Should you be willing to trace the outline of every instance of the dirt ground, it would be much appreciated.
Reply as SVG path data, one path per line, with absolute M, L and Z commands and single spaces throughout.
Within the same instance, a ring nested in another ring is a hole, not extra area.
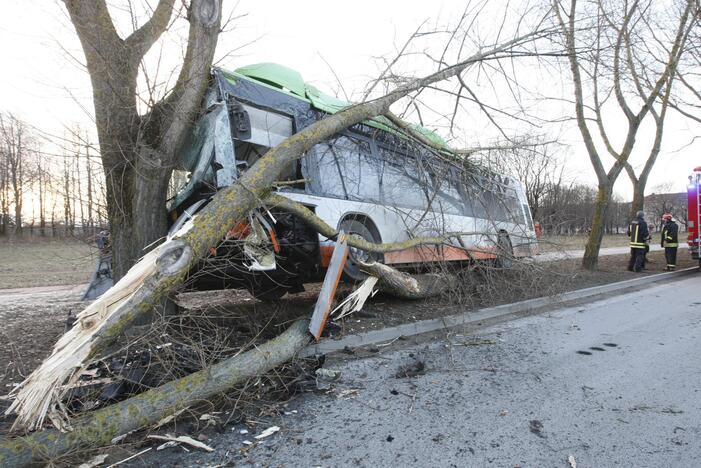
M 85 242 L 73 238 L 51 240 L 39 239 L 19 240 L 0 238 L 0 290 L 8 288 L 22 288 L 38 286 L 73 285 L 87 282 L 94 269 L 97 258 L 97 249 Z
M 380 293 L 368 302 L 363 310 L 327 327 L 326 335 L 332 338 L 355 332 L 360 332 L 455 313 L 459 310 L 469 310 L 574 290 L 660 272 L 665 264 L 662 252 L 652 252 L 650 256 L 649 270 L 642 273 L 626 272 L 627 256 L 601 256 L 598 272 L 589 272 L 579 269 L 579 260 L 565 260 L 527 267 L 528 271 L 517 268 L 510 272 L 491 272 L 466 275 L 466 287 L 445 296 L 416 302 L 401 301 Z M 5 290 L 0 292 L 0 320 L 4 326 L 0 330 L 0 394 L 6 394 L 48 355 L 53 345 L 65 330 L 68 314 L 81 311 L 85 304 L 79 300 L 84 287 L 54 286 L 25 289 Z M 232 316 L 259 316 L 273 308 L 291 317 L 309 314 L 316 299 L 319 285 L 310 285 L 304 293 L 285 296 L 281 302 L 273 306 L 258 301 L 242 291 L 193 292 L 182 294 L 178 301 L 187 309 L 206 309 L 224 311 Z M 697 266 L 683 250 L 679 256 L 679 268 Z M 0 432 L 8 428 L 9 419 L 0 416 Z M 338 290 L 341 297 L 352 289 L 348 284 Z M 0 412 L 9 405 L 7 401 L 0 400 Z

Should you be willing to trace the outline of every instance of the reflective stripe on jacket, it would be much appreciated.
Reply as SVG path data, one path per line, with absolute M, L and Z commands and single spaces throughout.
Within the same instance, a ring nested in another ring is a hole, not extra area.
M 635 249 L 642 248 L 640 249 L 647 247 L 645 242 L 649 235 L 647 224 L 642 217 L 638 219 L 634 219 L 630 224 L 628 230 L 628 234 L 630 238 L 630 247 Z
M 666 222 L 662 230 L 661 237 L 661 247 L 678 247 L 678 226 L 675 222 L 670 220 Z

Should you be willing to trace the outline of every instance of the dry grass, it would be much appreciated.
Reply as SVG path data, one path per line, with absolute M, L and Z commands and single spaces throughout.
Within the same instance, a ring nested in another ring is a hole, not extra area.
M 539 240 L 540 252 L 546 252 L 564 250 L 583 250 L 585 246 L 587 239 L 586 235 L 576 235 L 572 236 L 545 236 Z M 622 247 L 627 246 L 629 242 L 629 237 L 624 234 L 613 234 L 605 235 L 602 241 L 602 248 L 615 247 Z
M 97 259 L 97 249 L 85 242 L 75 239 L 61 239 L 51 240 L 41 239 L 19 240 L 0 238 L 0 289 L 42 286 L 49 286 L 86 283 L 95 267 Z

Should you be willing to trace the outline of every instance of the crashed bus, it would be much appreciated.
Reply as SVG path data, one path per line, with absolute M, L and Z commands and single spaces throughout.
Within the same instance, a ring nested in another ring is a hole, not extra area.
M 302 204 L 330 226 L 374 243 L 396 243 L 419 237 L 462 232 L 440 245 L 427 245 L 379 254 L 352 248 L 343 272 L 346 279 L 359 280 L 365 276 L 357 262 L 378 261 L 400 269 L 422 269 L 440 262 L 493 261 L 506 268 L 516 259 L 533 255 L 537 247 L 535 231 L 524 189 L 517 180 L 492 173 L 454 155 L 439 135 L 417 125 L 407 132 L 381 117 L 359 123 L 314 146 L 283 173 L 275 188 L 277 194 Z M 174 172 L 168 210 L 174 231 L 206 204 L 216 192 L 232 184 L 268 150 L 309 125 L 350 105 L 306 83 L 298 72 L 277 64 L 266 63 L 242 67 L 233 72 L 214 69 L 201 115 L 195 123 L 181 153 L 179 166 Z M 322 279 L 334 248 L 334 240 L 324 237 L 291 213 L 273 208 L 253 210 L 247 221 L 236 226 L 190 276 L 197 289 L 246 288 L 257 298 L 276 299 L 288 292 L 302 292 L 304 284 Z

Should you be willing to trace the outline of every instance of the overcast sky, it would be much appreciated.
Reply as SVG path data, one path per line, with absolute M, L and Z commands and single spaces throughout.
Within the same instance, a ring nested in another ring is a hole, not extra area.
M 370 79 L 378 74 L 378 63 L 374 57 L 391 55 L 421 23 L 444 25 L 459 17 L 464 7 L 464 2 L 444 0 L 403 0 L 385 1 L 357 0 L 353 2 L 245 0 L 236 3 L 224 0 L 229 6 L 236 5 L 236 14 L 247 15 L 236 22 L 233 30 L 220 39 L 219 56 L 234 48 L 241 48 L 221 62 L 224 67 L 233 69 L 246 64 L 262 62 L 277 62 L 301 71 L 306 80 L 331 93 L 339 90 L 332 68 L 349 94 L 356 95 Z M 61 3 L 56 0 L 0 0 L 2 11 L 0 18 L 0 64 L 0 110 L 10 110 L 45 131 L 61 134 L 63 126 L 79 121 L 88 127 L 92 110 L 90 82 L 80 63 L 83 59 L 79 44 Z M 666 135 L 659 161 L 648 185 L 648 192 L 661 183 L 671 183 L 674 191 L 684 191 L 687 174 L 701 163 L 701 140 L 691 143 L 694 135 L 699 135 L 701 129 L 672 114 L 666 127 Z M 595 179 L 577 131 L 569 125 L 550 129 L 571 150 L 563 151 L 571 177 L 581 182 L 595 184 Z M 615 191 L 630 200 L 628 177 L 623 173 Z M 175 63 L 178 58 L 171 47 L 167 58 Z M 634 155 L 633 164 L 642 165 L 641 152 Z M 555 88 L 567 89 L 568 83 L 553 82 Z M 499 19 L 483 17 L 483 21 L 494 22 Z

